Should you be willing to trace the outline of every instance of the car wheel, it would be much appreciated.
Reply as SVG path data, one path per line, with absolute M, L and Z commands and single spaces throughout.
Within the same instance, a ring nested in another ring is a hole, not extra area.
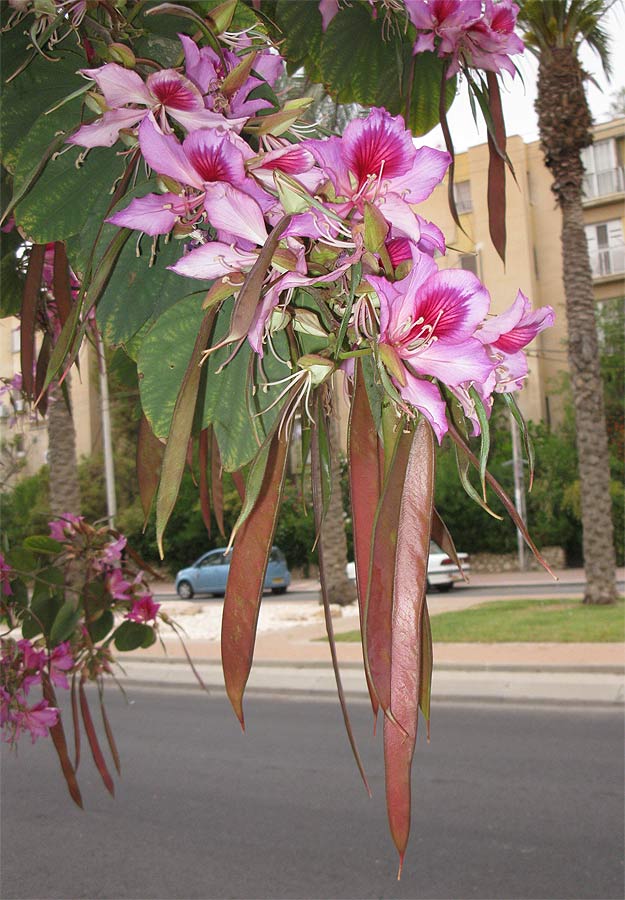
M 282 595 L 286 593 L 288 588 L 284 587 L 279 587 L 277 588 L 273 588 L 271 589 L 273 594 L 276 595 Z
M 454 583 L 455 582 L 449 582 L 451 583 L 442 584 L 438 585 L 436 589 L 439 592 L 445 593 L 451 591 L 453 587 Z
M 193 589 L 191 585 L 188 581 L 181 581 L 177 587 L 177 592 L 180 598 L 185 600 L 189 600 L 193 598 L 194 594 Z

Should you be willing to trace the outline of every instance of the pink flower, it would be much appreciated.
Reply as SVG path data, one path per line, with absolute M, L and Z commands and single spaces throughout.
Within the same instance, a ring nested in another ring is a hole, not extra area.
M 395 194 L 407 203 L 419 203 L 426 199 L 442 180 L 450 163 L 449 154 L 428 147 L 416 148 L 401 116 L 392 116 L 384 109 L 372 108 L 367 118 L 351 120 L 341 138 L 335 136 L 322 140 L 306 140 L 302 145 L 311 152 L 334 186 L 338 200 L 345 198 L 357 203 L 366 200 L 375 201 L 386 194 Z
M 114 214 L 107 221 L 121 227 L 132 227 L 153 235 L 169 232 L 179 217 L 192 223 L 198 220 L 203 211 L 209 212 L 205 201 L 210 200 L 210 191 L 217 184 L 226 184 L 269 205 L 274 203 L 246 172 L 244 162 L 255 154 L 240 137 L 222 129 L 198 130 L 188 135 L 181 144 L 173 134 L 163 134 L 150 114 L 139 127 L 139 144 L 145 160 L 159 175 L 168 176 L 181 184 L 181 194 L 150 195 L 133 200 L 128 207 Z M 182 190 L 182 186 L 189 186 L 193 191 Z
M 41 673 L 45 667 L 47 659 L 45 652 L 37 650 L 28 639 L 22 639 L 17 642 L 17 647 L 20 654 L 15 661 L 19 664 L 21 685 L 26 694 L 32 685 L 41 683 Z
M 200 48 L 188 37 L 180 33 L 179 38 L 183 44 L 185 55 L 185 69 L 187 77 L 195 84 L 203 95 L 207 107 L 218 111 L 228 118 L 241 116 L 243 121 L 263 108 L 271 108 L 271 102 L 264 98 L 249 99 L 249 94 L 264 83 L 273 86 L 284 69 L 284 61 L 279 54 L 266 50 L 257 51 L 253 63 L 253 74 L 250 74 L 241 86 L 226 96 L 221 87 L 226 76 L 241 63 L 241 57 L 224 47 L 221 58 L 211 47 Z M 246 36 L 239 43 L 240 50 L 251 44 L 250 39 Z
M 64 542 L 75 534 L 81 524 L 84 520 L 84 517 L 74 515 L 69 513 L 65 513 L 57 519 L 48 523 L 50 530 L 50 537 L 60 542 Z
M 487 386 L 498 392 L 508 392 L 522 388 L 524 379 L 528 372 L 527 360 L 523 349 L 544 329 L 553 325 L 555 318 L 554 309 L 550 306 L 545 306 L 533 311 L 529 299 L 519 290 L 511 307 L 502 314 L 486 320 L 477 331 L 475 336 L 485 347 L 496 368 Z
M 125 536 L 122 535 L 116 540 L 109 542 L 104 548 L 102 556 L 102 560 L 105 564 L 113 566 L 113 565 L 121 560 L 123 551 L 127 544 L 127 540 Z
M 10 711 L 8 715 L 11 733 L 8 737 L 4 734 L 2 739 L 12 742 L 16 742 L 24 731 L 30 732 L 33 745 L 39 737 L 47 737 L 50 729 L 59 721 L 59 710 L 49 705 L 48 701 L 44 699 L 33 707 L 22 706 Z
M 130 593 L 132 586 L 129 582 L 125 580 L 120 569 L 114 568 L 106 578 L 106 587 L 113 599 L 121 601 L 131 601 Z
M 118 139 L 120 130 L 133 128 L 152 110 L 164 131 L 171 131 L 168 121 L 169 115 L 186 129 L 191 130 L 204 127 L 242 127 L 244 120 L 227 120 L 223 115 L 206 109 L 201 93 L 191 81 L 173 69 L 166 69 L 151 73 L 144 83 L 138 73 L 115 63 L 107 63 L 99 68 L 80 70 L 84 76 L 95 81 L 103 95 L 108 108 L 97 122 L 80 127 L 67 141 L 88 148 L 99 146 L 111 147 Z
M 472 273 L 459 270 L 440 270 L 429 256 L 421 255 L 406 278 L 393 283 L 377 276 L 368 276 L 368 280 L 375 290 L 380 301 L 380 323 L 379 346 L 381 357 L 389 369 L 402 397 L 428 417 L 440 441 L 447 428 L 445 408 L 437 386 L 427 379 L 432 376 L 451 387 L 468 382 L 484 383 L 495 368 L 484 348 L 475 336 L 475 332 L 488 310 L 490 299 L 487 290 Z
M 436 51 L 435 39 L 438 39 L 438 56 L 452 58 L 446 74 L 449 79 L 459 71 L 461 62 L 471 67 L 497 72 L 504 69 L 514 76 L 516 69 L 509 56 L 524 52 L 523 41 L 514 33 L 519 7 L 511 0 L 485 0 L 483 12 L 481 0 L 406 0 L 407 11 L 418 32 L 413 53 Z
M 153 602 L 151 595 L 144 595 L 133 601 L 131 610 L 126 614 L 125 618 L 131 621 L 142 623 L 147 623 L 150 621 L 155 621 L 160 608 L 160 604 Z
M 0 593 L 5 596 L 9 596 L 13 594 L 10 582 L 12 569 L 6 562 L 3 554 L 0 553 Z
M 65 673 L 71 670 L 74 664 L 74 660 L 71 651 L 71 645 L 67 640 L 54 648 L 52 652 L 48 657 L 48 662 L 50 678 L 54 685 L 65 689 L 69 689 L 69 683 Z

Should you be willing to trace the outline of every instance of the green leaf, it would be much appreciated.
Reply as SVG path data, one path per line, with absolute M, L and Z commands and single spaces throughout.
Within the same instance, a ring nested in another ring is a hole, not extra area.
M 58 554 L 63 551 L 63 544 L 49 537 L 41 535 L 34 535 L 28 537 L 24 540 L 23 545 L 26 549 L 34 551 L 35 553 Z
M 110 191 L 115 180 L 121 175 L 124 164 L 109 148 L 95 148 L 90 151 L 84 163 L 77 169 L 76 164 L 80 149 L 72 148 L 49 163 L 36 183 L 15 209 L 15 218 L 27 237 L 35 243 L 46 243 L 67 238 L 80 232 L 95 208 L 101 209 L 103 201 L 110 197 Z
M 120 651 L 131 651 L 142 647 L 146 647 L 153 643 L 155 638 L 154 631 L 146 624 L 134 622 L 127 620 L 119 625 L 114 634 L 114 643 L 116 648 Z
M 189 361 L 173 411 L 172 420 L 161 467 L 161 474 L 156 501 L 156 534 L 159 551 L 163 558 L 163 537 L 166 526 L 176 502 L 187 458 L 189 441 L 191 437 L 201 383 L 204 373 L 200 366 L 201 358 L 211 338 L 216 310 L 211 309 L 203 315 Z
M 95 643 L 99 643 L 110 633 L 114 626 L 114 617 L 111 610 L 106 610 L 98 618 L 88 624 L 88 629 L 91 640 Z
M 57 62 L 51 63 L 40 57 L 35 58 L 29 66 L 8 84 L 3 84 L 0 118 L 0 133 L 2 137 L 2 163 L 12 174 L 15 170 L 28 140 L 30 130 L 43 115 L 65 97 L 73 93 L 83 83 L 77 71 L 84 63 L 84 59 L 72 51 L 59 54 Z M 17 32 L 21 32 L 19 27 L 2 36 L 3 64 L 3 79 L 12 74 L 5 57 L 11 43 L 17 41 L 15 51 L 23 39 Z M 75 108 L 71 111 L 78 123 Z M 40 134 L 48 126 L 42 125 Z M 63 117 L 62 122 L 67 126 L 67 121 Z M 23 49 L 20 54 L 23 60 Z M 48 119 L 56 114 L 52 113 Z
M 401 114 L 414 135 L 426 133 L 439 122 L 439 99 L 444 61 L 439 59 L 432 53 L 412 54 L 415 32 L 412 25 L 406 26 L 405 13 L 394 15 L 386 11 L 374 18 L 370 6 L 364 3 L 342 4 L 323 35 L 318 4 L 302 0 L 280 0 L 276 7 L 275 20 L 282 32 L 281 49 L 288 61 L 290 72 L 304 65 L 310 81 L 323 83 L 326 90 L 341 103 L 358 103 L 364 106 L 384 106 L 392 115 Z M 446 106 L 451 105 L 455 96 L 456 78 L 448 79 L 445 90 Z
M 110 345 L 124 344 L 133 338 L 146 323 L 157 321 L 161 315 L 176 304 L 192 290 L 195 295 L 195 303 L 201 308 L 202 292 L 208 289 L 211 283 L 202 281 L 190 282 L 166 268 L 180 259 L 183 249 L 180 243 L 174 240 L 167 243 L 161 240 L 158 252 L 150 266 L 150 238 L 144 237 L 142 242 L 143 250 L 141 257 L 137 258 L 135 237 L 132 237 L 124 248 L 98 305 L 97 320 L 105 341 Z
M 52 645 L 56 645 L 68 639 L 73 633 L 77 625 L 81 618 L 81 612 L 76 609 L 73 601 L 69 600 L 62 605 L 55 618 L 50 633 L 50 641 Z
M 184 298 L 159 317 L 145 337 L 138 354 L 137 366 L 142 407 L 156 438 L 166 438 L 169 434 L 174 407 L 191 355 L 199 327 L 205 313 L 202 309 L 202 295 L 192 295 Z
M 36 587 L 28 612 L 24 618 L 22 628 L 23 637 L 31 639 L 42 632 L 48 636 L 57 615 L 63 603 L 61 597 L 54 593 L 50 594 L 47 589 L 37 591 Z
M 28 590 L 21 578 L 16 578 L 10 581 L 10 586 L 12 590 L 12 594 L 10 596 L 10 603 L 12 606 L 25 607 L 28 605 Z
M 8 551 L 5 555 L 6 562 L 11 568 L 21 573 L 29 573 L 37 567 L 37 559 L 33 552 L 24 548 L 16 547 Z
M 233 359 L 219 372 L 233 350 L 229 347 L 221 348 L 210 355 L 207 362 L 207 377 L 203 423 L 204 427 L 213 424 L 218 442 L 223 466 L 226 471 L 237 471 L 254 458 L 261 444 L 273 425 L 284 402 L 284 398 L 273 409 L 269 409 L 285 387 L 284 384 L 259 389 L 252 398 L 248 382 L 248 375 L 254 354 L 246 340 Z M 271 353 L 266 353 L 262 364 L 268 382 L 276 382 L 290 375 L 290 370 Z M 213 341 L 215 345 L 229 328 L 229 306 L 218 314 Z M 272 336 L 273 345 L 280 357 L 287 358 L 289 354 L 288 340 L 283 332 Z

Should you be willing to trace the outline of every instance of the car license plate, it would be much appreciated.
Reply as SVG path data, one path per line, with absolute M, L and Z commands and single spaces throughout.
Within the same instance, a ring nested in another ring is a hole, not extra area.
M 272 584 L 283 584 L 285 579 L 277 577 L 279 578 L 273 578 L 272 580 Z

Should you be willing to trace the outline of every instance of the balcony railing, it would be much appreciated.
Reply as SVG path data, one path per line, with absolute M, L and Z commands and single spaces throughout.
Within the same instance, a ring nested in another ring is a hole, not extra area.
M 625 245 L 619 247 L 607 248 L 601 249 L 591 256 L 591 264 L 593 275 L 596 278 L 616 274 L 625 274 Z
M 617 193 L 621 193 L 625 191 L 625 180 L 623 167 L 617 167 L 609 170 L 593 173 L 587 173 L 584 178 L 583 187 L 584 199 L 589 200 Z

